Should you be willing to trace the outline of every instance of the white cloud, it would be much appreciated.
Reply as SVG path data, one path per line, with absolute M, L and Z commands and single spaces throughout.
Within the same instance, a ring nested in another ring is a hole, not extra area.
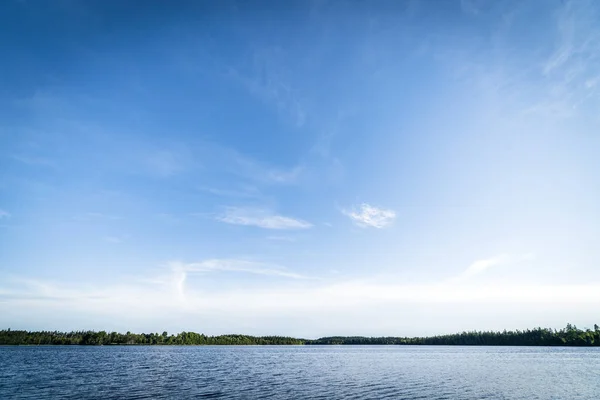
M 196 274 L 200 275 L 217 272 L 234 272 L 258 275 L 269 277 L 292 279 L 297 280 L 312 279 L 308 277 L 288 270 L 280 266 L 261 262 L 238 259 L 209 259 L 198 262 L 186 263 L 179 261 L 172 261 L 167 264 L 168 270 L 166 274 L 160 275 L 153 278 L 142 280 L 142 283 L 149 283 L 153 285 L 159 285 L 152 288 L 147 288 L 143 290 L 155 290 L 169 301 L 174 299 L 182 306 L 194 305 L 193 298 L 199 294 L 194 291 L 187 288 L 187 281 L 189 276 Z
M 0 209 L 0 219 L 5 218 L 10 218 L 11 216 L 12 215 L 8 212 L 4 210 Z
M 289 217 L 273 214 L 264 210 L 230 207 L 226 209 L 225 213 L 217 217 L 219 221 L 231 224 L 251 226 L 256 226 L 261 228 L 282 230 L 287 229 L 304 229 L 311 228 L 312 224 L 306 221 Z
M 460 275 L 455 278 L 455 280 L 464 280 L 483 273 L 493 267 L 502 265 L 514 264 L 523 261 L 533 260 L 535 256 L 532 252 L 518 256 L 505 254 L 485 259 L 476 260 L 465 270 Z
M 343 210 L 342 212 L 353 220 L 354 223 L 359 226 L 365 228 L 367 227 L 382 228 L 389 226 L 394 220 L 396 218 L 396 214 L 393 210 L 380 208 L 364 203 L 360 205 L 358 211 L 355 207 L 351 210 Z
M 221 271 L 242 272 L 261 275 L 283 277 L 297 279 L 307 279 L 302 275 L 288 271 L 281 267 L 274 265 L 260 262 L 234 259 L 211 259 L 200 262 L 184 264 L 178 262 L 174 262 L 170 264 L 172 268 L 189 272 L 202 272 Z
M 492 267 L 500 264 L 507 261 L 509 259 L 505 254 L 500 256 L 486 259 L 477 260 L 470 265 L 461 275 L 462 278 L 467 278 L 481 273 Z

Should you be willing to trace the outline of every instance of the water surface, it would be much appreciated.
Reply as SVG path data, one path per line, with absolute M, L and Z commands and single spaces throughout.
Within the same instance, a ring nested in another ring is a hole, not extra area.
M 96 347 L 74 346 L 28 346 L 18 347 L 0 346 L 0 399 L 184 399 L 199 398 L 244 399 L 262 398 L 283 399 L 291 398 L 302 399 L 470 399 L 600 399 L 600 348 L 486 347 L 428 346 L 277 346 L 112 346 Z

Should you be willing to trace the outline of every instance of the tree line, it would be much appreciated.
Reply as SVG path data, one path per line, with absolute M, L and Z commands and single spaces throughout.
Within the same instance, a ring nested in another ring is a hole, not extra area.
M 137 334 L 129 332 L 123 333 L 100 331 L 77 331 L 69 332 L 47 331 L 35 331 L 13 330 L 0 330 L 0 345 L 295 345 L 304 344 L 305 340 L 288 337 L 276 336 L 267 336 L 259 337 L 235 334 L 229 335 L 209 336 L 192 332 L 182 332 L 178 334 L 158 333 L 145 333 Z
M 488 345 L 505 346 L 600 346 L 600 327 L 594 324 L 594 329 L 580 329 L 568 323 L 564 329 L 538 328 L 523 330 L 495 332 L 491 331 L 473 331 L 454 334 L 425 337 L 376 337 L 342 336 L 326 337 L 313 340 L 279 336 L 253 336 L 236 334 L 212 336 L 191 332 L 182 332 L 177 334 L 159 333 L 123 333 L 100 331 L 78 331 L 68 332 L 48 331 L 0 330 L 0 345 L 469 345 L 484 346 Z
M 488 345 L 497 346 L 600 346 L 600 329 L 599 325 L 594 325 L 594 329 L 578 329 L 575 325 L 568 324 L 565 328 L 559 330 L 547 328 L 538 328 L 523 330 L 495 332 L 491 331 L 474 331 L 426 337 L 327 337 L 314 340 L 309 344 L 321 344 L 328 345 L 335 344 L 358 345 L 467 345 L 484 346 Z

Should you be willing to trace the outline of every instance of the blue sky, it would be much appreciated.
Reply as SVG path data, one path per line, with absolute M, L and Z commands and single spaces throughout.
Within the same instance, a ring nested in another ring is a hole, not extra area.
M 31 329 L 100 329 L 128 331 L 201 331 L 207 333 L 283 334 L 310 337 L 329 335 L 425 335 L 468 329 L 510 329 L 537 326 L 594 325 L 600 303 L 600 112 L 600 7 L 595 1 L 422 1 L 204 2 L 8 1 L 0 4 L 0 327 Z

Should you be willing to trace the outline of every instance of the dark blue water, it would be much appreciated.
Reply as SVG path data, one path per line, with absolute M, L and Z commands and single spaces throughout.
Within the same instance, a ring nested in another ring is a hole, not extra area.
M 600 348 L 453 347 L 405 346 L 300 346 L 271 347 L 245 346 L 210 347 L 142 346 L 70 347 L 66 346 L 12 347 L 0 346 L 0 399 L 176 399 L 199 398 L 246 399 L 262 398 L 293 399 L 489 399 L 600 399 Z

